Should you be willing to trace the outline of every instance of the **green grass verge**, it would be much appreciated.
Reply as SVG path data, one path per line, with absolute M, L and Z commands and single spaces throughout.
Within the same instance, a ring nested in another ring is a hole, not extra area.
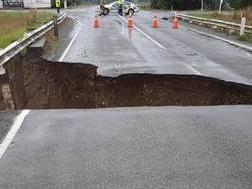
M 140 9 L 143 10 L 151 10 L 151 7 L 149 2 L 141 2 L 143 3 L 139 3 Z
M 216 19 L 225 21 L 230 22 L 241 23 L 241 15 L 245 16 L 247 19 L 247 25 L 252 25 L 252 8 L 251 11 L 241 11 L 243 10 L 235 11 L 224 11 L 220 14 L 217 13 L 219 12 L 208 11 L 210 12 L 198 12 L 200 11 L 194 12 L 190 12 L 190 15 L 198 17 L 201 17 L 209 19 Z
M 4 48 L 6 47 L 11 43 L 23 37 L 24 33 L 27 32 L 31 31 L 48 22 L 53 19 L 53 13 L 45 12 L 39 12 L 31 11 L 27 12 L 21 11 L 14 11 L 8 12 L 4 11 L 0 11 L 0 48 Z
M 241 41 L 245 41 L 252 44 L 252 34 L 248 35 L 250 34 L 246 34 L 240 37 L 240 39 Z

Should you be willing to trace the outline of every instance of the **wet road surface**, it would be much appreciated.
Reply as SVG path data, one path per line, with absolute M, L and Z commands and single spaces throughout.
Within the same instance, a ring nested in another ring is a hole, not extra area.
M 238 189 L 248 189 L 252 187 L 252 164 L 251 160 L 252 154 L 252 131 L 251 122 L 252 106 L 219 106 L 217 107 L 157 107 L 100 109 L 92 110 L 65 110 L 31 111 L 8 149 L 0 161 L 0 188 L 36 189 L 57 188 L 63 189 L 74 188 L 106 189 L 147 188 L 177 188 Z
M 12 125 L 15 119 L 15 117 L 20 113 L 17 111 L 13 112 L 0 112 L 0 144 L 4 138 Z
M 209 76 L 231 81 L 239 82 L 248 84 L 252 84 L 252 54 L 248 52 L 221 41 L 203 36 L 187 30 L 188 24 L 184 28 L 183 24 L 179 30 L 172 29 L 171 23 L 163 20 L 159 19 L 159 29 L 150 28 L 151 20 L 154 15 L 171 17 L 173 13 L 156 13 L 147 11 L 143 11 L 133 17 L 136 28 L 129 30 L 125 21 L 116 15 L 111 15 L 100 18 L 101 25 L 99 29 L 94 29 L 92 25 L 95 9 L 91 8 L 71 10 L 67 14 L 78 23 L 74 28 L 80 28 L 80 30 L 67 52 L 64 61 L 69 62 L 88 63 L 96 65 L 99 67 L 98 71 L 100 75 L 115 76 L 127 73 L 151 73 L 192 74 Z M 58 57 L 60 59 L 61 52 Z
M 101 109 L 93 110 L 66 110 L 32 111 L 25 120 L 13 141 L 0 161 L 0 188 L 16 188 L 20 189 L 47 188 L 116 188 L 218 188 L 222 189 L 251 188 L 252 166 L 252 131 L 251 124 L 252 106 L 219 106 L 217 107 L 161 107 Z M 151 18 L 157 13 L 144 11 L 133 17 L 137 28 L 129 31 L 126 22 L 121 18 L 115 15 L 101 17 L 101 27 L 95 31 L 92 27 L 94 7 L 82 9 L 71 10 L 67 13 L 71 20 L 61 30 L 59 43 L 49 49 L 45 55 L 49 60 L 60 60 L 76 63 L 88 63 L 97 65 L 99 74 L 113 76 L 128 73 L 156 73 L 195 74 L 215 77 L 226 80 L 250 84 L 252 80 L 252 54 L 223 42 L 190 32 L 183 26 L 178 30 L 173 30 L 169 22 L 159 20 L 160 27 L 155 30 L 150 27 Z M 18 112 L 0 112 L 0 142 L 10 128 Z M 170 12 L 165 15 L 171 16 Z

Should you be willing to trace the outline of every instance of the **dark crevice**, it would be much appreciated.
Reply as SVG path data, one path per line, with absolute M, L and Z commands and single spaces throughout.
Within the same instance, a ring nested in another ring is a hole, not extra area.
M 22 108 L 33 109 L 85 108 L 115 107 L 138 106 L 195 106 L 218 105 L 252 104 L 252 86 L 232 82 L 228 82 L 214 78 L 191 75 L 177 75 L 165 74 L 161 75 L 151 74 L 127 74 L 116 77 L 107 77 L 97 75 L 97 67 L 88 64 L 68 63 L 50 62 L 38 57 L 35 51 L 30 53 L 22 59 L 25 93 L 25 102 Z M 3 78 L 6 83 L 6 76 Z M 3 105 L 0 109 L 5 109 Z

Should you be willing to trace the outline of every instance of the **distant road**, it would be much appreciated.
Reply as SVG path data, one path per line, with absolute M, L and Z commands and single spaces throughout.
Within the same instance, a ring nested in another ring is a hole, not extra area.
M 111 15 L 100 18 L 101 26 L 97 29 L 92 28 L 92 24 L 95 8 L 91 8 L 70 10 L 68 14 L 76 23 L 68 43 L 58 54 L 56 58 L 69 62 L 76 62 L 96 64 L 99 68 L 99 74 L 116 76 L 125 73 L 134 73 L 138 72 L 155 73 L 190 74 L 204 75 L 218 78 L 226 80 L 250 84 L 252 83 L 252 54 L 248 52 L 218 40 L 206 37 L 190 31 L 182 24 L 181 28 L 177 30 L 172 29 L 171 23 L 160 19 L 158 29 L 151 29 L 151 20 L 154 15 L 163 16 L 173 16 L 168 12 L 160 12 L 142 11 L 133 17 L 136 27 L 130 32 L 127 27 L 127 23 L 116 15 Z M 64 58 L 62 56 L 64 51 Z

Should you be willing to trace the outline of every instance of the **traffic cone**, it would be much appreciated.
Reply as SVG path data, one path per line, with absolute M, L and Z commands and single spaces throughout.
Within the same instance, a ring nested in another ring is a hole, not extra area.
M 133 28 L 134 26 L 133 19 L 131 15 L 128 19 L 128 28 Z
M 179 23 L 177 17 L 175 16 L 173 23 L 173 27 L 172 25 L 173 29 L 179 29 Z
M 100 27 L 100 23 L 97 15 L 95 15 L 94 22 L 93 28 L 94 27 L 95 28 L 99 28 Z
M 158 25 L 157 16 L 154 16 L 153 20 L 152 21 L 152 28 L 158 28 Z

